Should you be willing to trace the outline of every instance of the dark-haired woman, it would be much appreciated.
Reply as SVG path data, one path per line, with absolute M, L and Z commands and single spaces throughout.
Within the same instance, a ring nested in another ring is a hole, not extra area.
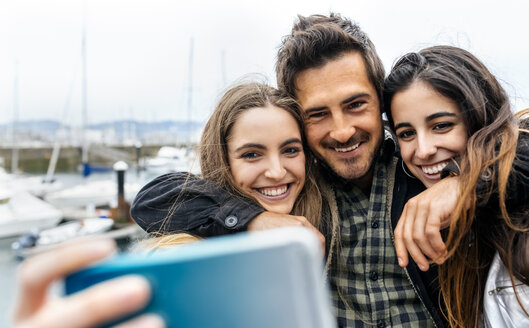
M 436 46 L 406 55 L 397 61 L 386 80 L 384 95 L 385 110 L 399 142 L 403 168 L 427 187 L 435 185 L 446 171 L 459 176 L 459 198 L 447 230 L 445 249 L 437 253 L 434 246 L 421 250 L 439 263 L 439 281 L 446 308 L 447 319 L 452 327 L 529 327 L 529 205 L 526 200 L 529 193 L 529 142 L 527 122 L 520 118 L 526 111 L 517 116 L 512 113 L 507 95 L 496 79 L 476 57 L 462 49 L 449 46 Z M 421 220 L 403 220 L 395 231 L 396 238 L 404 238 L 410 253 L 419 251 L 416 246 L 417 234 L 428 235 L 430 227 Z

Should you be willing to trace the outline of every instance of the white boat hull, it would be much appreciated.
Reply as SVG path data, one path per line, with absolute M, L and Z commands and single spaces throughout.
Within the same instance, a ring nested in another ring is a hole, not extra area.
M 4 196 L 4 199 L 0 205 L 0 238 L 19 235 L 23 234 L 32 229 L 43 229 L 52 227 L 58 224 L 62 218 L 62 212 L 53 206 L 25 191 L 16 191 L 8 196 Z

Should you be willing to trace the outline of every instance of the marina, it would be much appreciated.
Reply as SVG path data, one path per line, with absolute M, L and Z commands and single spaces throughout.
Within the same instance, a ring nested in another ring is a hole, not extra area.
M 124 161 L 117 161 L 110 170 L 99 171 L 93 170 L 87 177 L 78 171 L 57 173 L 53 174 L 52 182 L 47 183 L 44 173 L 9 173 L 0 166 L 0 289 L 2 293 L 0 300 L 0 327 L 9 327 L 10 317 L 16 294 L 16 273 L 18 265 L 26 258 L 78 237 L 90 235 L 97 235 L 116 240 L 121 249 L 126 249 L 146 235 L 129 217 L 128 210 L 136 194 L 143 185 L 160 174 L 177 171 L 196 171 L 194 154 L 186 147 L 178 147 L 167 146 L 153 148 L 162 152 L 152 151 L 152 156 L 142 157 L 132 161 L 127 157 L 129 164 Z M 62 294 L 62 287 L 58 284 L 52 288 L 51 294 Z M 25 154 L 19 152 L 23 159 Z M 4 154 L 10 154 L 4 149 Z

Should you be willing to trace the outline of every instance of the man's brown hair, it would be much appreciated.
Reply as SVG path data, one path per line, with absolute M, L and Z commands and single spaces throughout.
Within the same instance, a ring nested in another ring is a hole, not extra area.
M 384 68 L 372 42 L 356 23 L 332 12 L 329 16 L 319 15 L 313 15 L 306 17 L 298 15 L 298 20 L 294 25 L 290 34 L 284 37 L 278 55 L 276 66 L 277 83 L 279 88 L 283 90 L 292 97 L 296 99 L 296 79 L 299 73 L 307 69 L 321 67 L 331 60 L 336 59 L 343 55 L 352 51 L 358 52 L 362 57 L 365 64 L 369 80 L 376 89 L 380 104 L 382 105 L 382 91 L 385 74 Z

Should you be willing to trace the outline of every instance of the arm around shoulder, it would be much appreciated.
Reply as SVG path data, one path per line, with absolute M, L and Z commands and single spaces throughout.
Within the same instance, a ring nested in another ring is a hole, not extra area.
M 210 181 L 204 180 L 187 173 L 180 172 L 166 174 L 158 177 L 143 187 L 135 198 L 131 208 L 131 214 L 136 223 L 146 231 L 150 233 L 160 233 L 164 234 L 178 232 L 187 232 L 202 237 L 214 236 L 246 230 L 249 223 L 252 219 L 264 211 L 258 204 L 250 200 L 235 196 L 223 188 Z

